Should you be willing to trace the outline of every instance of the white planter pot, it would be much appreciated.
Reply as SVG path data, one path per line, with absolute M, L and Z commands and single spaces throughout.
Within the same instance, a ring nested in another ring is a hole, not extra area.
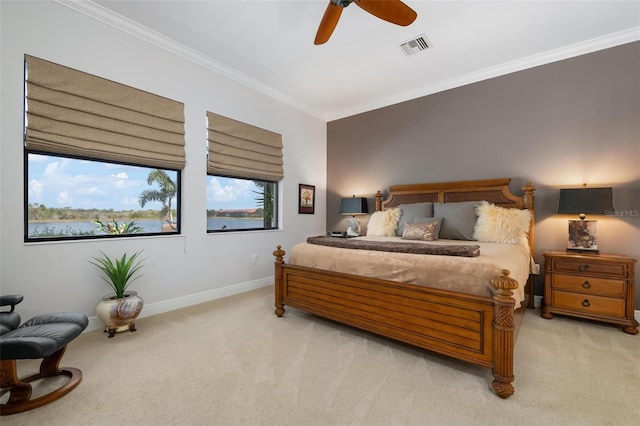
M 136 331 L 135 322 L 143 307 L 144 303 L 143 299 L 134 291 L 126 291 L 123 298 L 115 298 L 115 294 L 107 295 L 103 297 L 96 307 L 96 315 L 105 325 L 105 332 L 109 332 L 109 338 L 113 337 L 116 333 L 124 331 Z

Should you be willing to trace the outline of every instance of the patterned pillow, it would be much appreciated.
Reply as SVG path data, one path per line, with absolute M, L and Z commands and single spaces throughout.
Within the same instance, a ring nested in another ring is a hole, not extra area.
M 403 234 L 404 225 L 407 223 L 412 223 L 415 218 L 424 218 L 433 216 L 433 202 L 424 202 L 422 203 L 406 204 L 402 204 L 398 206 L 400 208 L 401 214 L 398 223 L 398 227 L 396 231 L 396 236 L 402 236 Z
M 388 237 L 395 236 L 399 218 L 401 213 L 399 208 L 395 208 L 383 211 L 376 211 L 371 217 L 367 226 L 367 236 L 386 236 Z
M 434 236 L 437 225 L 436 221 L 429 223 L 424 223 L 418 224 L 412 223 L 408 223 L 404 225 L 404 229 L 402 239 L 413 240 L 434 241 Z
M 437 218 L 431 217 L 427 217 L 425 218 L 415 218 L 413 221 L 414 224 L 426 224 L 435 223 L 435 229 L 433 235 L 433 240 L 439 240 L 439 234 L 443 218 L 439 217 Z

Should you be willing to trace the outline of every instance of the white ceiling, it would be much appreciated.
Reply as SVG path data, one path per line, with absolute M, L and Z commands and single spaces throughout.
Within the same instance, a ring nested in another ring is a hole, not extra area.
M 404 1 L 419 14 L 417 20 L 406 28 L 380 20 L 353 4 L 346 8 L 330 40 L 325 45 L 315 46 L 312 41 L 329 0 L 281 0 L 277 1 L 219 0 L 180 1 L 158 0 L 103 0 L 87 1 L 57 0 L 61 3 L 143 38 L 324 120 L 330 121 L 455 87 L 542 64 L 622 44 L 640 39 L 640 0 L 573 1 L 553 0 L 452 1 L 410 0 Z M 422 34 L 426 36 L 434 47 L 410 56 L 405 54 L 399 44 Z

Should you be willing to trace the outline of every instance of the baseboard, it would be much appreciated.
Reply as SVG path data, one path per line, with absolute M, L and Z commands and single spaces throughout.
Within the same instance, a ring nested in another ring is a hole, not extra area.
M 273 285 L 273 276 L 243 283 L 236 284 L 191 295 L 145 305 L 139 318 L 143 318 L 206 302 L 217 299 L 230 296 L 263 287 Z M 89 318 L 89 323 L 85 331 L 86 332 L 102 329 L 105 325 L 95 316 Z M 534 305 L 535 309 L 541 309 L 542 296 L 534 295 Z M 640 321 L 640 310 L 635 310 L 635 316 L 636 320 Z
M 140 319 L 186 307 L 242 293 L 266 286 L 273 285 L 274 281 L 273 276 L 256 280 L 232 285 L 186 296 L 149 304 L 145 304 L 139 318 Z M 104 329 L 104 324 L 95 316 L 89 317 L 89 323 L 84 332 Z

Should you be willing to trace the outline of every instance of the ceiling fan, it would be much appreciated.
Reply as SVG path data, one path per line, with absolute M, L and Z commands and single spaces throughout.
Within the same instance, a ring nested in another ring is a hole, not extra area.
M 320 45 L 326 43 L 329 39 L 335 28 L 341 15 L 343 9 L 353 2 L 367 12 L 383 20 L 402 26 L 406 26 L 412 23 L 417 17 L 417 13 L 400 0 L 330 0 L 319 26 L 314 42 L 315 45 Z

